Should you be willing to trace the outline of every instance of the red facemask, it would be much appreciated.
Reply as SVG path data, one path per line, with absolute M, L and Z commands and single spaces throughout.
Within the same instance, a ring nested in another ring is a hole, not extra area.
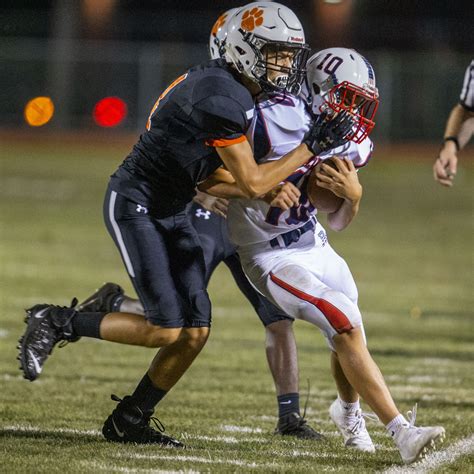
M 331 88 L 328 98 L 321 108 L 326 109 L 328 108 L 337 113 L 345 111 L 351 115 L 354 120 L 354 125 L 350 134 L 345 139 L 359 144 L 370 134 L 375 125 L 374 119 L 379 103 L 377 90 L 370 92 L 352 84 L 349 82 L 345 81 Z

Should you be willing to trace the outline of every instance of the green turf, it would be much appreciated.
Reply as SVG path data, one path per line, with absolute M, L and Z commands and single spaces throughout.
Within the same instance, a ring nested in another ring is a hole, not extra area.
M 369 472 L 383 470 L 399 463 L 399 457 L 381 425 L 369 425 L 378 449 L 377 454 L 363 454 L 345 450 L 326 412 L 336 393 L 328 371 L 328 352 L 319 331 L 304 322 L 296 322 L 303 396 L 308 378 L 312 386 L 306 418 L 328 436 L 324 443 L 283 439 L 272 435 L 276 420 L 276 404 L 271 377 L 266 367 L 262 327 L 223 267 L 218 269 L 209 287 L 215 315 L 211 339 L 191 369 L 163 402 L 157 413 L 171 434 L 184 440 L 191 447 L 183 451 L 153 447 L 119 446 L 104 443 L 97 431 L 114 405 L 108 395 L 129 393 L 145 370 L 153 351 L 86 339 L 54 352 L 39 380 L 32 384 L 22 379 L 17 366 L 15 344 L 23 329 L 23 308 L 38 302 L 68 303 L 72 296 L 83 298 L 104 281 L 114 281 L 131 289 L 117 252 L 102 223 L 101 206 L 107 178 L 124 156 L 126 148 L 95 147 L 86 143 L 76 147 L 6 143 L 0 149 L 0 261 L 1 265 L 0 298 L 2 312 L 0 329 L 0 472 L 149 472 L 153 471 L 208 472 Z M 473 434 L 474 417 L 473 330 L 473 202 L 472 198 L 473 170 L 465 159 L 454 188 L 448 190 L 432 183 L 430 162 L 395 154 L 376 154 L 369 168 L 360 173 L 366 191 L 359 217 L 347 231 L 329 236 L 334 247 L 346 258 L 357 281 L 370 349 L 387 379 L 400 408 L 405 411 L 418 401 L 420 424 L 443 424 L 448 432 L 444 449 Z M 472 469 L 473 458 L 466 454 L 437 468 L 437 472 L 467 472 Z

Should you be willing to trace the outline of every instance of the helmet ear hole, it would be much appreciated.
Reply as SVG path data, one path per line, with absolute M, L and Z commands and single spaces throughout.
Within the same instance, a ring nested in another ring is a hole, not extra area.
M 320 92 L 320 88 L 317 84 L 313 83 L 312 82 L 313 93 L 316 95 L 318 95 Z

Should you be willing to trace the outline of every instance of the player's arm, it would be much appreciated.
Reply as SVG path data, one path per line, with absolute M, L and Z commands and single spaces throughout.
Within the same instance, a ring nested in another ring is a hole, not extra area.
M 313 154 L 306 144 L 301 144 L 292 151 L 279 160 L 258 165 L 255 161 L 252 150 L 247 140 L 225 147 L 216 147 L 216 150 L 224 164 L 234 178 L 237 185 L 243 193 L 244 197 L 254 199 L 267 193 L 275 187 L 311 158 Z
M 277 161 L 268 162 L 260 165 L 256 163 L 251 147 L 244 134 L 248 127 L 248 114 L 254 110 L 248 110 L 249 103 L 245 108 L 238 100 L 220 95 L 206 97 L 195 105 L 194 112 L 195 116 L 200 118 L 201 128 L 212 131 L 212 136 L 205 142 L 209 146 L 213 146 L 227 169 L 233 176 L 244 197 L 252 199 L 264 195 L 293 173 L 296 169 L 308 161 L 311 157 L 329 149 L 335 148 L 345 143 L 345 137 L 352 126 L 352 121 L 347 114 L 342 113 L 332 117 L 322 114 L 315 119 L 300 145 Z M 226 187 L 226 191 L 232 191 L 232 187 Z M 247 96 L 242 96 L 242 101 L 245 102 Z
M 241 189 L 236 183 L 231 173 L 223 168 L 219 168 L 203 182 L 199 184 L 198 189 L 203 192 L 220 198 L 230 199 L 237 198 L 245 198 L 247 197 Z M 278 207 L 285 210 L 298 204 L 301 193 L 298 188 L 289 182 L 279 184 L 263 195 L 256 198 L 263 200 L 273 207 Z
M 338 196 L 344 199 L 343 203 L 337 211 L 328 214 L 327 221 L 330 228 L 336 231 L 341 231 L 347 227 L 358 213 L 363 191 L 362 186 L 359 181 L 357 171 L 352 161 L 346 158 L 342 159 L 334 157 L 333 161 L 337 164 L 337 171 L 330 166 L 323 164 L 320 172 L 316 173 L 318 186 L 328 189 Z
M 247 197 L 245 194 L 237 184 L 234 178 L 230 172 L 221 167 L 219 168 L 204 181 L 198 184 L 198 189 L 201 191 L 215 197 L 224 199 L 243 198 Z
M 452 110 L 447 122 L 444 135 L 444 141 L 440 151 L 438 159 L 434 163 L 433 169 L 434 179 L 444 186 L 452 186 L 454 177 L 457 171 L 457 154 L 465 145 L 469 140 L 472 134 L 472 123 L 466 123 L 470 119 L 474 118 L 474 112 L 467 109 L 461 104 L 457 104 Z M 465 130 L 467 125 L 471 129 L 470 132 Z

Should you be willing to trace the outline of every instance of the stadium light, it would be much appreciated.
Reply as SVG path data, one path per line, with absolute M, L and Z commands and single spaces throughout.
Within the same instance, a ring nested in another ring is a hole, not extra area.
M 120 97 L 106 97 L 96 103 L 93 110 L 93 118 L 96 124 L 101 127 L 114 127 L 123 122 L 127 115 L 127 105 Z
M 39 96 L 30 100 L 26 105 L 24 111 L 24 117 L 27 124 L 33 127 L 38 127 L 44 125 L 49 122 L 52 118 L 54 114 L 54 104 L 51 98 L 43 96 Z

